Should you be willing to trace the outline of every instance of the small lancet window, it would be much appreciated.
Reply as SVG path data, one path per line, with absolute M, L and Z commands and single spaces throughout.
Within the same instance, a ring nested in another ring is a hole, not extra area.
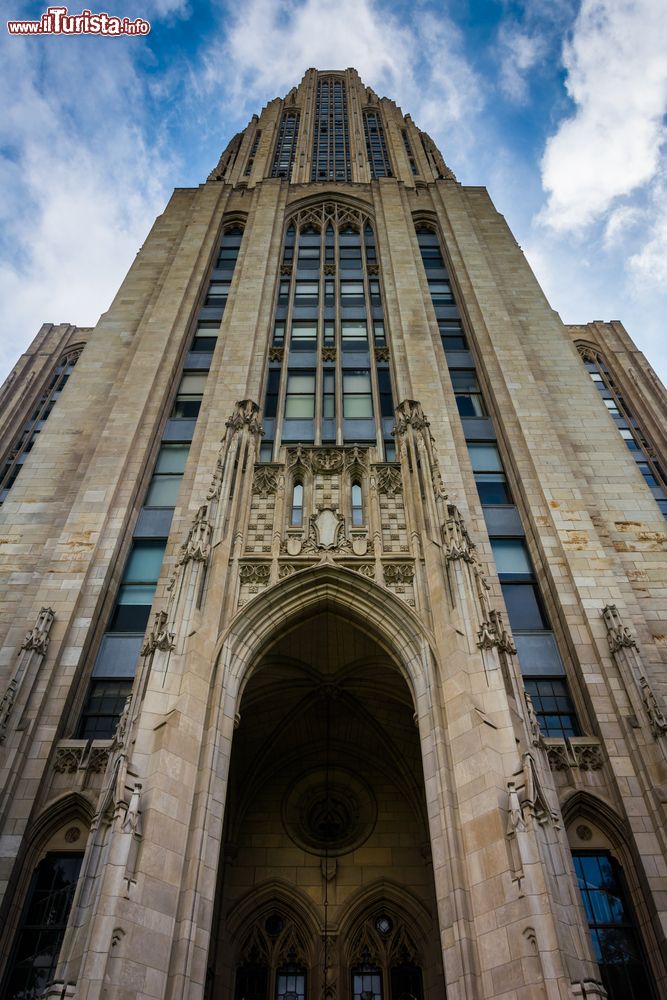
M 303 522 L 303 484 L 298 481 L 294 483 L 292 496 L 291 521 L 291 526 L 301 526 Z
M 354 480 L 351 486 L 351 497 L 352 523 L 355 527 L 364 524 L 363 511 L 363 496 L 361 484 L 358 480 Z

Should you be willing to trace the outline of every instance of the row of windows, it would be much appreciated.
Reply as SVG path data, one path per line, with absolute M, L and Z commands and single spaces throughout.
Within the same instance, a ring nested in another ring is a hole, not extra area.
M 298 111 L 285 111 L 282 115 L 272 168 L 271 176 L 291 179 L 292 170 L 295 158 L 299 131 L 300 115 Z
M 146 495 L 114 605 L 93 671 L 93 676 L 78 731 L 79 738 L 104 739 L 112 737 L 125 701 L 131 690 L 136 662 L 159 578 L 170 524 L 186 465 L 195 423 L 199 413 L 211 359 L 242 239 L 242 229 L 233 226 L 224 232 L 213 270 L 214 277 L 210 280 L 200 316 L 195 329 Z M 213 306 L 217 319 L 200 318 L 209 315 Z
M 542 733 L 549 737 L 577 736 L 580 731 L 568 690 L 564 670 L 543 605 L 527 547 L 522 537 L 496 537 L 490 528 L 490 539 L 510 623 L 514 635 L 525 686 L 532 698 Z M 488 411 L 456 306 L 437 234 L 430 227 L 420 226 L 417 230 L 418 242 L 448 364 L 458 412 L 463 419 L 470 422 L 466 437 L 475 480 L 483 508 L 506 508 L 515 511 L 500 453 L 495 442 L 474 440 L 475 422 L 481 418 L 488 422 Z
M 346 87 L 343 79 L 320 77 L 318 81 L 314 121 L 311 176 L 311 181 L 351 181 L 351 167 Z
M 372 177 L 375 178 L 392 176 L 392 170 L 387 148 L 381 116 L 379 112 L 367 110 L 363 112 L 363 123 L 368 159 Z
M 667 517 L 667 472 L 663 469 L 622 392 L 615 381 L 602 357 L 582 344 L 579 349 L 588 372 L 624 441 L 631 452 L 643 476 L 664 516 Z
M 267 376 L 264 411 L 265 437 L 260 451 L 263 462 L 271 460 L 275 446 L 285 442 L 320 443 L 351 442 L 377 444 L 384 437 L 386 460 L 393 460 L 395 453 L 390 435 L 394 409 L 388 361 L 371 353 L 387 346 L 379 275 L 370 272 L 377 268 L 376 242 L 371 226 L 360 219 L 358 227 L 348 224 L 338 228 L 328 223 L 322 230 L 311 223 L 298 229 L 292 223 L 286 231 L 282 257 L 284 270 L 291 270 L 280 279 L 271 346 L 281 350 L 282 356 L 272 355 Z
M 389 990 L 385 991 L 385 976 L 382 967 L 370 963 L 365 963 L 353 967 L 350 971 L 350 985 L 352 1000 L 404 1000 L 423 1000 L 423 981 L 421 967 L 408 963 L 393 966 L 388 970 Z M 270 971 L 266 965 L 248 963 L 238 967 L 236 977 L 235 1000 L 268 1000 Z M 296 964 L 286 964 L 276 969 L 274 996 L 276 1000 L 304 1000 L 307 996 L 307 973 L 305 968 Z
M 59 360 L 50 380 L 16 439 L 12 443 L 9 454 L 0 470 L 0 505 L 4 502 L 38 436 L 61 394 L 83 349 L 79 347 L 69 351 Z

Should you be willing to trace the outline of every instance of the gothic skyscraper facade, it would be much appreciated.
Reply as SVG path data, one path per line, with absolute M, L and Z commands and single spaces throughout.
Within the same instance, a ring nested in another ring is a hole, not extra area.
M 550 307 L 513 236 L 484 189 L 459 184 L 432 141 L 392 101 L 364 86 L 355 71 L 312 71 L 283 99 L 273 100 L 229 144 L 209 178 L 196 189 L 178 189 L 154 225 L 111 306 L 93 329 L 45 325 L 1 389 L 0 556 L 0 757 L 1 995 L 8 1000 L 205 1000 L 657 1000 L 665 995 L 667 739 L 666 394 L 651 368 L 618 322 L 566 327 Z

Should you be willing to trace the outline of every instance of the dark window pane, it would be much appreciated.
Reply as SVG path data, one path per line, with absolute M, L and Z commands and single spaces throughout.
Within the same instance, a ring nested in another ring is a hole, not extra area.
M 535 586 L 529 583 L 525 584 L 503 583 L 502 588 L 511 627 L 515 630 L 543 630 L 549 627 L 545 620 L 541 610 Z
M 551 737 L 562 738 L 579 735 L 580 731 L 574 708 L 571 702 L 565 681 L 557 678 L 524 678 L 526 690 L 530 696 L 537 716 L 541 731 L 545 737 Z

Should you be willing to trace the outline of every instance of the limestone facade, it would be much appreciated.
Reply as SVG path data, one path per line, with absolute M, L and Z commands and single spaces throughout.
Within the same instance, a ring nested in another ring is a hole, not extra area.
M 659 468 L 667 468 L 664 390 L 619 323 L 564 327 L 485 189 L 460 185 L 433 144 L 395 104 L 364 87 L 357 74 L 308 71 L 299 87 L 268 105 L 228 147 L 205 184 L 175 191 L 95 330 L 45 326 L 2 390 L 7 455 L 67 348 L 86 343 L 0 507 L 1 636 L 0 787 L 3 996 L 119 1000 L 270 998 L 508 1000 L 665 996 L 667 733 L 665 521 L 659 497 L 588 372 L 577 345 L 601 352 Z M 36 911 L 35 880 L 49 874 L 59 901 L 51 921 Z M 610 919 L 591 920 L 592 863 L 599 867 Z M 375 333 L 359 344 L 359 309 Z

